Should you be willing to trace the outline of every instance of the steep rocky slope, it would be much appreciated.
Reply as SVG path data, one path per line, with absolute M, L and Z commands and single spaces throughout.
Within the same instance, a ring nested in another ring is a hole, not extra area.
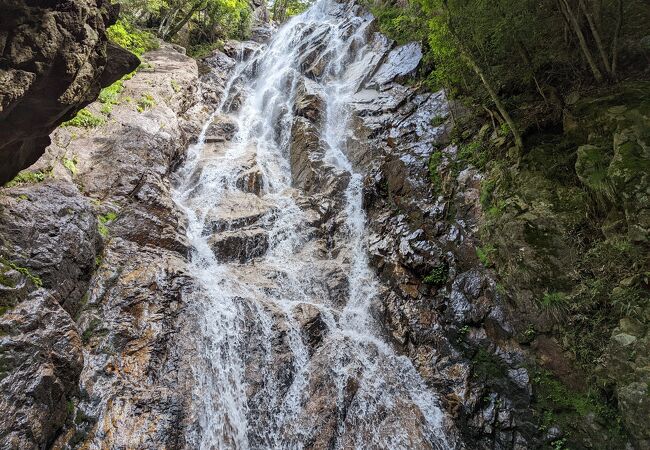
M 207 341 L 199 306 L 207 296 L 189 259 L 188 219 L 175 200 L 172 185 L 185 175 L 176 172 L 209 116 L 220 104 L 236 63 L 257 56 L 264 42 L 231 43 L 200 63 L 205 71 L 200 78 L 197 63 L 168 45 L 146 55 L 144 67 L 107 97 L 87 107 L 94 123 L 57 128 L 43 157 L 0 193 L 0 408 L 0 448 L 193 448 L 205 424 L 198 410 L 202 401 L 218 406 L 220 399 L 205 392 L 219 368 L 206 364 L 195 339 Z M 399 354 L 406 356 L 438 397 L 445 414 L 444 430 L 458 447 L 519 449 L 564 445 L 567 430 L 578 429 L 585 447 L 614 448 L 627 440 L 608 440 L 606 418 L 587 395 L 556 333 L 552 309 L 539 314 L 534 302 L 544 292 L 537 284 L 546 275 L 562 278 L 562 267 L 573 264 L 579 249 L 567 241 L 571 224 L 590 211 L 573 210 L 581 189 L 552 186 L 531 153 L 517 169 L 529 174 L 526 185 L 511 186 L 468 155 L 467 146 L 451 140 L 451 106 L 462 117 L 462 108 L 449 103 L 442 92 L 429 93 L 407 83 L 421 63 L 422 53 L 418 44 L 397 45 L 378 33 L 371 19 L 362 36 L 370 49 L 347 72 L 356 89 L 350 104 L 353 133 L 346 143 L 354 170 L 363 173 L 363 198 L 370 265 L 379 277 L 379 304 L 371 307 Z M 270 404 L 267 379 L 285 396 L 296 378 L 297 346 L 316 369 L 304 387 L 310 397 L 283 437 L 289 439 L 303 436 L 295 430 L 311 430 L 310 448 L 333 447 L 342 428 L 357 426 L 351 405 L 364 391 L 353 367 L 340 399 L 327 352 L 339 350 L 327 340 L 342 314 L 335 301 L 326 309 L 301 301 L 286 311 L 258 295 L 270 321 L 255 327 L 253 307 L 241 318 L 247 339 L 240 348 L 251 412 L 262 411 Z M 310 244 L 303 248 L 323 298 L 340 299 L 350 294 L 351 253 L 344 247 L 348 176 L 340 176 L 326 159 L 319 131 L 326 119 L 325 94 L 319 83 L 332 55 L 317 38 L 301 52 L 288 131 L 290 189 Z M 248 95 L 239 78 L 224 112 L 206 124 L 206 148 L 189 177 L 189 208 L 207 214 L 202 234 L 208 235 L 209 252 L 232 266 L 238 282 L 251 287 L 263 281 L 260 292 L 302 298 L 302 286 L 283 286 L 282 272 L 262 259 L 284 228 L 277 220 L 279 206 L 262 197 L 268 179 L 253 147 L 243 149 L 228 176 L 237 189 L 217 210 L 209 210 L 212 192 L 199 185 L 211 164 L 219 163 L 238 128 L 234 118 Z M 623 108 L 618 97 L 595 112 L 567 118 L 567 128 L 589 136 L 574 162 L 585 184 L 603 182 L 611 211 L 605 232 L 642 242 L 647 236 L 646 112 L 643 105 Z M 637 449 L 647 447 L 647 325 L 629 314 L 604 332 L 607 351 L 599 361 L 598 378 L 616 395 Z M 539 402 L 558 401 L 578 424 L 548 414 Z M 407 423 L 415 407 L 404 399 L 391 424 Z M 623 273 L 615 281 L 621 290 L 643 282 L 643 275 Z M 412 443 L 424 443 L 417 422 L 402 428 Z M 362 9 L 348 4 L 351 21 L 367 17 Z M 579 392 L 579 397 L 547 377 L 548 371 Z M 481 129 L 476 134 L 500 143 L 500 135 Z M 250 425 L 257 433 L 268 416 Z M 635 271 L 646 260 L 632 262 Z M 292 341 L 296 328 L 301 344 Z
M 70 0 L 54 2 L 4 1 L 0 5 L 0 106 L 0 184 L 7 182 L 21 170 L 36 161 L 50 142 L 49 135 L 60 123 L 73 117 L 82 107 L 96 99 L 101 88 L 107 86 L 136 68 L 139 62 L 134 55 L 107 41 L 105 29 L 117 20 L 118 7 L 105 0 Z
M 181 159 L 190 139 L 198 133 L 195 120 L 201 116 L 201 110 L 191 110 L 198 102 L 197 91 L 198 71 L 195 61 L 164 45 L 160 50 L 147 54 L 147 68 L 126 82 L 103 123 L 95 128 L 61 127 L 52 136 L 53 143 L 26 177 L 1 190 L 0 228 L 2 264 L 0 334 L 0 403 L 4 412 L 0 422 L 0 448 L 44 448 L 58 438 L 54 446 L 75 448 L 82 442 L 103 442 L 107 445 L 141 448 L 145 441 L 173 447 L 180 437 L 170 432 L 182 418 L 183 388 L 181 355 L 170 348 L 183 302 L 182 294 L 192 283 L 185 269 L 187 250 L 183 218 L 170 198 L 170 174 Z M 88 108 L 99 117 L 102 104 L 97 103 Z

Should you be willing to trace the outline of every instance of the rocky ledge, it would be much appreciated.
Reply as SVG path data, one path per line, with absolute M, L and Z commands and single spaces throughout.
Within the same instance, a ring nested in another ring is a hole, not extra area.
M 75 116 L 78 110 L 96 99 L 102 87 L 108 86 L 139 65 L 138 57 L 107 41 L 105 30 L 117 20 L 118 7 L 105 0 L 68 0 L 52 2 L 11 1 L 1 0 L 0 5 L 0 113 L 0 185 L 10 180 L 22 169 L 34 163 L 50 143 L 49 135 L 59 124 Z
M 114 94 L 86 108 L 94 122 L 58 128 L 51 136 L 52 142 L 41 159 L 0 192 L 0 405 L 4 413 L 0 419 L 0 448 L 73 448 L 93 444 L 114 448 L 177 448 L 180 426 L 185 395 L 180 346 L 170 346 L 184 306 L 183 293 L 192 285 L 186 267 L 185 219 L 171 197 L 170 174 L 182 159 L 189 141 L 198 133 L 197 121 L 203 117 L 198 94 L 198 71 L 196 62 L 164 44 L 159 50 L 145 55 L 147 64 L 133 77 L 114 87 Z

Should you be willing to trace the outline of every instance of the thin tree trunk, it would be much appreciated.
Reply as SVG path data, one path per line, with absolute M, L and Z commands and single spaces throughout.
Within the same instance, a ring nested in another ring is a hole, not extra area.
M 623 0 L 618 0 L 617 6 L 616 27 L 615 25 L 614 35 L 612 43 L 612 52 L 611 73 L 613 78 L 616 79 L 617 77 L 618 51 L 618 42 L 620 34 L 622 28 L 623 14 Z
M 597 82 L 602 82 L 603 78 L 602 74 L 595 63 L 589 49 L 584 35 L 581 29 L 577 19 L 570 7 L 567 0 L 559 0 L 562 11 L 571 25 L 579 41 L 580 47 Z
M 170 39 L 174 37 L 183 27 L 191 18 L 194 13 L 203 5 L 203 1 L 198 1 L 193 4 L 187 14 L 183 16 L 181 20 L 173 26 L 169 32 L 165 37 L 166 39 Z
M 461 49 L 463 56 L 477 75 L 478 75 L 489 94 L 497 109 L 508 125 L 513 135 L 515 141 L 515 145 L 521 154 L 523 150 L 523 142 L 518 128 L 502 102 L 494 89 L 490 80 L 484 72 L 467 52 L 467 51 Z
M 472 69 L 481 80 L 497 109 L 508 125 L 513 135 L 515 141 L 515 145 L 520 155 L 523 151 L 523 142 L 520 133 L 516 124 L 508 112 L 505 106 L 502 102 L 487 75 L 476 62 L 472 56 L 471 52 L 465 46 L 459 37 L 455 33 L 451 18 L 450 12 L 448 6 L 448 0 L 443 0 L 443 5 L 447 14 L 447 22 L 450 33 L 454 37 L 462 56 L 468 63 Z
M 601 57 L 604 66 L 607 72 L 611 77 L 612 71 L 608 56 L 606 51 L 603 45 L 602 40 L 593 16 L 587 7 L 584 0 L 580 0 L 580 6 L 587 20 L 595 42 Z

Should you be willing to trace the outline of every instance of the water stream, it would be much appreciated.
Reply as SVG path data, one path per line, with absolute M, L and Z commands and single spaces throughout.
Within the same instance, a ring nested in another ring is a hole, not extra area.
M 296 448 L 455 448 L 437 398 L 426 386 L 407 357 L 398 355 L 383 335 L 374 313 L 378 308 L 380 285 L 368 263 L 364 209 L 362 205 L 362 174 L 356 171 L 348 158 L 346 145 L 351 128 L 348 104 L 364 77 L 364 65 L 374 50 L 367 42 L 371 16 L 351 14 L 351 6 L 327 0 L 319 0 L 306 12 L 285 24 L 268 44 L 237 64 L 219 107 L 204 126 L 198 143 L 191 147 L 174 197 L 189 217 L 188 235 L 193 248 L 191 270 L 200 287 L 193 300 L 197 324 L 196 347 L 201 356 L 192 367 L 195 384 L 193 395 L 197 424 L 189 438 L 192 449 Z M 295 182 L 291 164 L 296 102 L 306 68 L 320 62 L 321 66 L 311 83 L 322 100 L 321 116 L 317 121 L 319 151 L 309 156 L 321 161 L 322 178 L 328 190 L 326 196 L 318 183 L 307 192 Z M 235 130 L 223 139 L 210 139 L 211 127 Z M 319 215 L 328 215 L 331 226 L 326 234 Z

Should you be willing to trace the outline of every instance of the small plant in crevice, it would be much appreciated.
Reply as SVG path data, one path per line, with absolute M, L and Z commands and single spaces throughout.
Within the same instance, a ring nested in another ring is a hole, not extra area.
M 117 214 L 114 212 L 109 212 L 108 214 L 102 215 L 98 217 L 98 229 L 99 233 L 103 238 L 107 238 L 109 234 L 109 230 L 107 224 L 112 222 L 117 219 Z
M 435 115 L 431 120 L 431 125 L 435 127 L 436 127 L 440 126 L 444 124 L 447 118 L 445 116 L 439 115 Z
M 95 335 L 101 324 L 101 320 L 97 318 L 93 318 L 86 329 L 84 331 L 81 336 L 83 344 L 86 345 L 89 343 L 93 335 Z
M 138 101 L 136 106 L 138 112 L 144 112 L 145 110 L 153 108 L 156 104 L 155 100 L 151 94 L 149 93 L 144 93 Z
M 429 158 L 428 165 L 429 178 L 433 188 L 435 191 L 439 191 L 442 186 L 442 181 L 440 176 L 438 172 L 438 167 L 442 160 L 442 152 L 438 150 L 434 150 L 431 154 Z
M 77 162 L 76 157 L 70 158 L 68 158 L 64 157 L 62 161 L 63 166 L 68 170 L 69 170 L 72 175 L 76 175 L 77 171 L 77 167 L 76 166 Z
M 435 266 L 429 274 L 423 280 L 424 283 L 437 287 L 445 284 L 448 278 L 449 270 L 449 265 L 445 262 L 443 262 L 436 266 Z
M 34 184 L 42 182 L 50 176 L 52 172 L 52 168 L 50 168 L 46 171 L 31 171 L 25 170 L 18 173 L 12 180 L 5 184 L 5 187 L 12 187 L 25 184 Z
M 80 110 L 75 117 L 61 124 L 62 127 L 66 127 L 93 128 L 103 125 L 106 121 L 105 118 L 99 117 L 91 113 L 88 109 L 84 108 L 85 109 Z

